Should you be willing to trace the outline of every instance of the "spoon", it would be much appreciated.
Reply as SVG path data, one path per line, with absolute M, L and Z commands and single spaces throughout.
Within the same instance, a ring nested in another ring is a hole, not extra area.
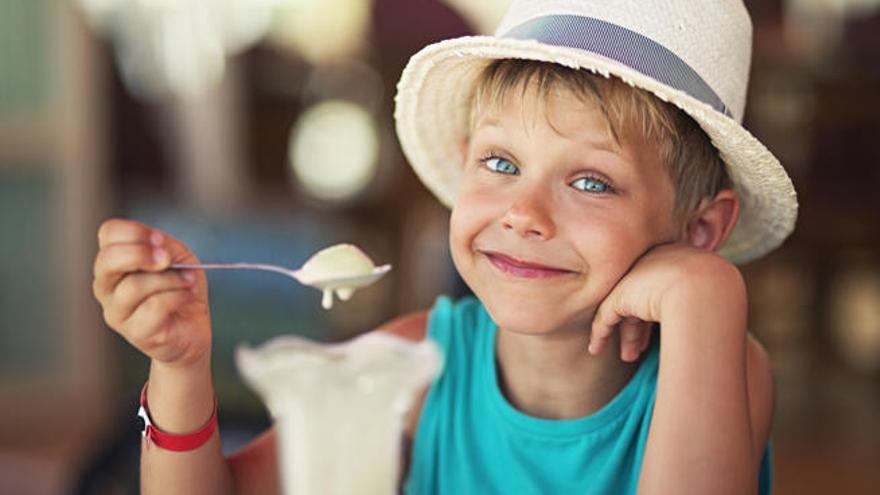
M 342 302 L 350 299 L 356 289 L 365 287 L 375 282 L 391 269 L 391 264 L 376 267 L 370 258 L 354 245 L 348 244 L 339 244 L 321 250 L 306 261 L 301 269 L 295 270 L 272 264 L 243 262 L 229 263 L 174 263 L 169 266 L 173 269 L 240 269 L 268 271 L 282 274 L 292 278 L 302 284 L 323 291 L 322 306 L 326 309 L 332 308 L 333 292 Z

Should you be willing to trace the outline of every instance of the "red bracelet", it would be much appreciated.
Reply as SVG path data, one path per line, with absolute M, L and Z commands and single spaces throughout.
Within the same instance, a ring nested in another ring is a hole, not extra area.
M 178 435 L 164 432 L 153 425 L 147 404 L 147 383 L 141 391 L 138 415 L 141 421 L 142 436 L 147 439 L 147 447 L 152 443 L 164 449 L 178 452 L 194 450 L 205 444 L 210 439 L 217 427 L 217 402 L 215 394 L 212 415 L 205 426 L 193 433 Z

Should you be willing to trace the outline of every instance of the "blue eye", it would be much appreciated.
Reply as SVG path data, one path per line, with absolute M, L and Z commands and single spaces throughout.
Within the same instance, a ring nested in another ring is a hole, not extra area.
M 493 156 L 483 160 L 487 168 L 497 173 L 512 175 L 519 175 L 519 170 L 514 164 L 507 160 L 502 158 Z
M 592 177 L 584 177 L 576 180 L 571 184 L 574 188 L 585 192 L 596 193 L 604 193 L 612 191 L 612 187 L 607 183 L 599 179 Z

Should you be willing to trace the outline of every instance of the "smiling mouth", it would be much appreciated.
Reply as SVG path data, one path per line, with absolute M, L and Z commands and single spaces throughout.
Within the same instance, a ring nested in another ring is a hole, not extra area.
M 574 271 L 553 267 L 516 259 L 501 253 L 489 251 L 483 251 L 482 253 L 489 261 L 494 266 L 503 273 L 516 277 L 534 279 L 542 279 L 562 276 L 576 273 Z

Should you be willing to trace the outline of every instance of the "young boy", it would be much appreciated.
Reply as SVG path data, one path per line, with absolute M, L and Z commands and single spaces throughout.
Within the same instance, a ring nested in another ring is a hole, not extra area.
M 455 303 L 441 297 L 431 312 L 404 316 L 379 329 L 411 339 L 433 338 L 445 353 L 445 369 L 410 413 L 406 428 L 404 490 L 408 493 L 769 493 L 769 438 L 774 396 L 769 360 L 759 344 L 746 335 L 746 289 L 734 263 L 756 258 L 777 247 L 793 229 L 796 207 L 792 185 L 776 159 L 741 126 L 750 53 L 751 25 L 743 5 L 735 0 L 677 1 L 593 0 L 515 2 L 495 36 L 459 38 L 429 46 L 412 58 L 401 79 L 395 116 L 403 149 L 420 178 L 451 209 L 450 246 L 455 266 L 476 296 Z M 94 287 L 108 324 L 153 360 L 144 399 L 157 430 L 156 445 L 142 448 L 142 481 L 146 493 L 277 493 L 276 437 L 272 429 L 226 461 L 215 428 L 215 405 L 210 372 L 211 333 L 203 273 L 166 271 L 170 262 L 194 262 L 194 255 L 175 239 L 135 222 L 113 219 L 100 227 Z

